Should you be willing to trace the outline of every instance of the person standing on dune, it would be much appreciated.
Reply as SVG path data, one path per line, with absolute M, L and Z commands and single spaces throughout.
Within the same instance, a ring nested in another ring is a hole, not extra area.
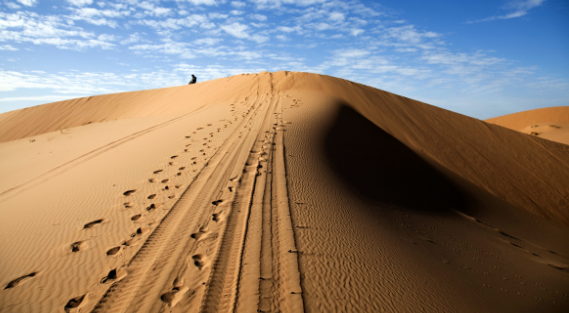
M 197 80 L 196 75 L 195 77 L 192 73 L 192 78 L 190 82 L 188 83 L 191 84 L 195 84 Z

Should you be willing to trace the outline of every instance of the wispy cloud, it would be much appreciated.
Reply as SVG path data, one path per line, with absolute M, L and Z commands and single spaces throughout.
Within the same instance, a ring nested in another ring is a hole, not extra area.
M 93 2 L 93 0 L 66 0 L 68 3 L 76 6 L 80 6 L 91 5 Z
M 32 6 L 36 4 L 37 4 L 38 1 L 36 0 L 16 0 L 20 3 L 26 6 Z
M 12 14 L 0 12 L 0 30 L 2 34 L 1 41 L 11 41 L 19 43 L 26 42 L 32 43 L 38 45 L 53 45 L 63 49 L 80 49 L 88 47 L 99 47 L 107 50 L 115 45 L 107 41 L 98 39 L 96 35 L 92 32 L 87 32 L 80 28 L 76 27 L 65 19 L 58 17 L 43 17 L 31 12 L 19 12 Z
M 529 10 L 539 6 L 547 0 L 514 0 L 516 1 L 511 1 L 507 3 L 503 8 L 511 12 L 503 15 L 496 15 L 485 18 L 478 20 L 465 22 L 468 24 L 498 20 L 510 19 L 520 17 L 527 15 Z
M 15 51 L 19 50 L 18 49 L 13 47 L 14 46 L 8 45 L 0 45 L 0 50 Z

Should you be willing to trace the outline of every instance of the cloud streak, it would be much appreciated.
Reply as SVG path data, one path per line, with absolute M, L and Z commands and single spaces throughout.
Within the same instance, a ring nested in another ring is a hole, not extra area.
M 547 0 L 515 0 L 517 1 L 512 1 L 506 4 L 505 8 L 512 12 L 502 15 L 497 15 L 478 20 L 474 21 L 468 21 L 465 23 L 470 24 L 475 23 L 509 19 L 521 17 L 527 15 L 529 10 L 533 8 L 537 7 L 544 3 Z

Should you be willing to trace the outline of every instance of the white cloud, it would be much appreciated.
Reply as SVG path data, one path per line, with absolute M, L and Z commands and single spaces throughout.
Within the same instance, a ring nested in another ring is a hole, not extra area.
M 182 28 L 182 27 L 191 28 L 195 27 L 210 28 L 213 26 L 209 23 L 206 16 L 194 14 L 181 19 L 177 19 L 171 18 L 159 20 L 151 20 L 147 19 L 139 20 L 135 23 L 141 25 L 145 25 L 153 28 L 158 31 L 166 29 L 175 30 Z
M 269 37 L 268 36 L 258 35 L 260 34 L 255 34 L 250 37 L 250 39 L 258 43 L 262 43 L 268 41 L 269 39 Z
M 491 21 L 503 19 L 508 19 L 520 17 L 527 15 L 529 10 L 539 6 L 547 0 L 515 0 L 509 2 L 504 8 L 513 11 L 509 13 L 504 15 L 497 15 L 482 19 L 474 21 L 469 21 L 465 23 L 470 24 L 473 23 Z
M 215 0 L 185 0 L 188 2 L 194 5 L 206 5 L 208 6 L 215 5 L 217 4 Z
M 361 29 L 350 29 L 349 31 L 351 36 L 357 36 L 365 32 L 365 30 Z
M 16 0 L 20 3 L 26 6 L 32 6 L 36 4 L 37 4 L 37 0 Z
M 267 16 L 260 14 L 252 14 L 254 15 L 250 15 L 252 16 L 250 17 L 254 19 L 262 22 L 267 20 Z
M 145 10 L 143 15 L 156 16 L 166 16 L 170 14 L 171 10 L 172 9 L 162 7 L 158 7 L 151 3 L 147 1 L 143 1 L 143 2 L 137 4 L 138 6 L 139 7 Z
M 238 10 L 231 10 L 230 13 L 232 15 L 241 15 L 245 13 L 244 11 Z
M 8 8 L 13 9 L 19 9 L 20 7 L 20 6 L 16 4 L 11 2 L 6 2 L 8 3 L 5 3 Z
M 115 35 L 106 34 L 102 34 L 98 36 L 97 39 L 101 41 L 116 41 L 117 39 Z
M 237 1 L 233 1 L 229 4 L 232 4 L 230 5 L 236 8 L 242 8 L 246 6 L 246 3 L 244 2 Z
M 196 45 L 214 45 L 224 40 L 217 38 L 200 38 L 202 39 L 195 40 L 192 42 Z
M 137 33 L 133 33 L 135 34 L 130 34 L 128 38 L 124 40 L 123 39 L 120 43 L 124 45 L 129 44 L 136 43 L 140 41 L 141 40 L 141 36 Z
M 226 19 L 230 16 L 227 14 L 223 14 L 215 12 L 213 13 L 209 13 L 209 15 L 208 15 L 210 19 Z
M 104 25 L 114 28 L 118 26 L 118 23 L 112 19 L 117 18 L 123 18 L 130 15 L 131 12 L 128 10 L 104 9 L 100 9 L 88 7 L 83 7 L 79 8 L 72 9 L 73 14 L 69 17 L 74 20 L 81 20 L 91 24 L 99 26 Z
M 335 56 L 339 58 L 360 58 L 369 55 L 370 53 L 369 51 L 360 49 L 350 49 L 346 50 L 338 50 L 334 52 Z
M 396 27 L 392 27 L 385 30 L 388 37 L 392 38 L 400 42 L 405 42 L 411 44 L 417 44 L 422 42 L 426 38 L 435 38 L 439 36 L 437 33 L 431 32 L 423 32 L 417 31 L 413 25 L 405 25 L 407 26 Z
M 343 22 L 345 17 L 343 13 L 337 12 L 333 12 L 329 14 L 329 19 L 335 22 Z
M 301 30 L 300 26 L 292 27 L 282 26 L 280 26 L 276 28 L 276 30 L 288 33 L 295 32 L 300 32 Z
M 236 22 L 228 25 L 224 25 L 220 27 L 222 30 L 231 35 L 240 39 L 245 39 L 249 37 L 248 31 L 249 27 L 246 25 Z
M 249 0 L 256 4 L 257 8 L 261 9 L 276 8 L 280 7 L 283 5 L 294 5 L 303 7 L 310 6 L 316 4 L 320 4 L 326 2 L 326 0 Z
M 15 51 L 19 50 L 18 49 L 13 47 L 14 46 L 8 45 L 0 45 L 0 50 Z
M 96 38 L 94 33 L 85 31 L 68 23 L 65 19 L 56 16 L 44 17 L 32 12 L 19 12 L 12 14 L 7 14 L 0 11 L 0 30 L 3 41 L 28 42 L 38 45 L 53 45 L 63 49 L 81 49 L 91 47 L 100 47 L 104 49 L 113 48 L 113 44 Z
M 93 2 L 93 0 L 65 0 L 69 3 L 76 6 L 80 6 L 91 5 Z
M 306 25 L 308 26 L 315 29 L 319 31 L 329 30 L 334 28 L 333 26 L 327 23 L 312 23 L 314 24 L 310 24 Z

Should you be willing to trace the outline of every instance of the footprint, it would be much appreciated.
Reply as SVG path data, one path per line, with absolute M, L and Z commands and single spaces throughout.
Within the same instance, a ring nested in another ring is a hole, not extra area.
M 125 196 L 129 196 L 137 191 L 136 189 L 132 190 L 129 190 L 124 192 L 123 195 Z
M 185 169 L 185 167 L 180 167 L 179 170 L 181 171 Z
M 183 296 L 189 289 L 188 287 L 175 287 L 169 292 L 165 293 L 161 295 L 161 301 L 168 304 L 169 307 L 173 307 L 181 300 Z
M 78 252 L 84 250 L 86 248 L 86 244 L 85 246 L 84 241 L 78 241 L 71 244 L 71 251 L 74 252 Z
M 156 210 L 156 206 L 155 204 L 151 204 L 150 206 L 145 209 L 150 212 L 154 210 L 155 208 Z
M 31 277 L 37 276 L 38 272 L 32 272 L 32 273 L 20 277 L 8 283 L 4 289 L 5 290 L 13 288 L 21 284 L 26 280 Z
M 176 198 L 176 195 L 174 194 L 169 196 L 168 195 L 168 199 L 172 199 Z
M 164 179 L 160 182 L 162 183 L 166 183 L 170 180 L 168 179 Z
M 220 215 L 219 213 L 216 213 L 212 214 L 212 220 L 215 222 L 219 222 L 220 220 Z
M 175 175 L 180 176 L 183 174 L 180 172 L 179 172 Z
M 184 137 L 186 138 L 187 139 L 191 138 L 192 137 L 188 135 Z
M 106 254 L 109 256 L 113 256 L 117 254 L 121 249 L 121 247 L 119 246 L 112 248 L 107 251 Z
M 174 159 L 178 157 L 178 155 L 175 155 L 170 157 L 172 159 Z
M 216 206 L 218 206 L 221 202 L 222 204 L 223 200 L 215 200 L 217 201 L 213 201 L 212 204 Z
M 191 236 L 190 237 L 196 240 L 198 240 L 209 232 L 207 228 L 208 227 L 201 227 L 199 231 L 199 232 L 191 234 Z
M 141 214 L 138 214 L 131 217 L 132 222 L 133 221 L 136 221 L 140 219 L 142 216 Z
M 150 178 L 147 180 L 151 183 L 155 182 L 155 179 L 154 178 Z
M 192 256 L 192 259 L 194 260 L 194 264 L 200 271 L 204 266 L 204 259 L 202 255 L 199 254 L 197 255 Z
M 83 295 L 70 299 L 68 302 L 65 306 L 64 308 L 65 312 L 71 312 L 71 310 L 79 307 L 84 300 L 86 295 Z
M 93 221 L 84 225 L 84 229 L 88 229 L 93 227 L 98 224 L 102 223 L 105 220 L 103 219 L 100 219 Z
M 156 196 L 156 194 L 152 194 L 148 196 L 147 199 L 154 199 Z
M 163 171 L 162 169 L 158 170 L 157 170 L 153 172 L 153 174 L 157 174 Z
M 134 203 L 130 202 L 125 202 L 127 203 L 123 203 L 124 207 L 126 208 L 130 208 L 134 207 Z
M 126 241 L 121 244 L 121 245 L 129 247 L 134 245 L 135 241 L 134 239 L 130 239 Z
M 107 276 L 102 278 L 100 282 L 103 284 L 112 282 L 118 278 L 116 269 L 112 269 L 108 274 Z
M 139 228 L 136 230 L 136 234 L 139 235 L 145 234 L 148 230 L 148 228 Z

